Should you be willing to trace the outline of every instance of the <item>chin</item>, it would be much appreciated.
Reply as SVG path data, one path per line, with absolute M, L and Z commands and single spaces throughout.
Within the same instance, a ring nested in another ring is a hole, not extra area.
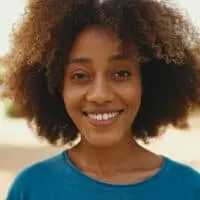
M 96 147 L 105 147 L 114 146 L 118 144 L 119 142 L 120 144 L 121 139 L 119 137 L 109 136 L 96 136 L 92 135 L 94 136 L 89 136 L 85 137 L 85 139 L 87 142 L 88 143 L 93 146 Z

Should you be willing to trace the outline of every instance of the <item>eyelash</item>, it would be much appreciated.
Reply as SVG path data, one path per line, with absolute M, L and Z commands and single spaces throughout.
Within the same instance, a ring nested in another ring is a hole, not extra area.
M 112 77 L 112 79 L 118 79 L 123 80 L 128 78 L 132 76 L 132 73 L 130 71 L 126 70 L 118 70 L 117 73 L 116 71 Z M 83 72 L 77 72 L 73 74 L 72 73 L 71 79 L 76 80 L 87 80 L 89 79 L 89 75 L 87 73 Z M 123 76 L 120 76 L 119 73 L 120 73 L 123 72 Z M 80 76 L 78 77 L 76 76 Z M 80 77 L 81 76 L 81 79 Z
M 82 76 L 84 75 L 88 77 L 89 76 L 85 74 L 87 73 L 81 72 L 77 72 L 73 74 L 72 73 L 71 79 L 76 80 L 80 80 L 80 77 L 78 79 L 77 76 Z M 81 80 L 83 80 L 82 78 Z
M 121 70 L 117 71 L 114 75 L 118 74 L 118 76 L 113 78 L 119 78 L 122 79 L 120 78 L 124 79 L 125 78 L 126 79 L 130 77 L 131 77 L 132 73 L 130 71 L 126 70 Z M 120 73 L 123 72 L 123 76 L 119 76 L 119 72 Z M 125 76 L 125 74 L 126 74 L 126 75 Z

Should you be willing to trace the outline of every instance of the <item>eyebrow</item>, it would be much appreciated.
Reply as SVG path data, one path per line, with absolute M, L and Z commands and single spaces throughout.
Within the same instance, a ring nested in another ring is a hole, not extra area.
M 69 64 L 87 64 L 92 63 L 92 60 L 88 58 L 74 58 L 70 60 Z
M 74 58 L 70 60 L 69 64 L 90 64 L 92 63 L 92 59 L 88 58 Z M 109 62 L 116 61 L 130 60 L 129 61 L 131 60 L 131 57 L 126 55 L 120 54 L 116 54 L 118 55 L 114 55 L 109 58 Z
M 131 60 L 131 57 L 127 55 L 119 54 L 115 55 L 114 55 L 109 58 L 109 61 L 120 61 L 127 60 Z

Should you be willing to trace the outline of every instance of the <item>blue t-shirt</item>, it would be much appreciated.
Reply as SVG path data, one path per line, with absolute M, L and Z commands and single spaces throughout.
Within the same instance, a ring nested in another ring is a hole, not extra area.
M 78 168 L 71 163 L 66 152 L 62 152 L 52 158 L 42 161 L 31 166 L 22 171 L 17 177 L 11 187 L 6 200 L 113 200 L 187 200 L 200 200 L 200 173 L 185 164 L 179 163 L 164 156 L 164 161 L 160 170 L 153 176 L 135 184 L 117 185 L 104 183 L 89 177 L 81 172 Z

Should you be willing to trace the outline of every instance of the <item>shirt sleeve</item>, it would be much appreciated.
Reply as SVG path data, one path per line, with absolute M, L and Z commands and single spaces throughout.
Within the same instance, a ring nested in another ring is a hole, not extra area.
M 23 191 L 23 187 L 20 186 L 20 179 L 17 177 L 12 184 L 7 194 L 6 200 L 25 200 L 25 196 Z
M 195 189 L 194 194 L 194 200 L 200 200 L 200 185 L 199 183 L 199 187 Z

